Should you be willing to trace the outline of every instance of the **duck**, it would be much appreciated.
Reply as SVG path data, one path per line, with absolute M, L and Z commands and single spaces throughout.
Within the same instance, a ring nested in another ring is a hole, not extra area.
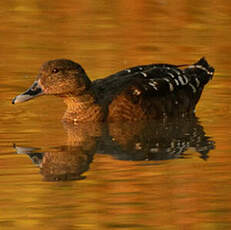
M 30 100 L 36 97 L 44 95 L 54 95 L 62 98 L 67 107 L 63 117 L 63 121 L 76 123 L 90 121 L 127 121 L 150 120 L 156 120 L 168 118 L 181 117 L 194 114 L 196 106 L 199 100 L 205 85 L 211 80 L 214 74 L 214 68 L 208 64 L 207 60 L 203 57 L 194 64 L 175 65 L 171 64 L 149 64 L 136 66 L 122 70 L 107 77 L 91 81 L 87 74 L 81 65 L 71 60 L 65 59 L 57 59 L 48 61 L 41 66 L 37 77 L 32 85 L 23 93 L 15 97 L 11 102 L 14 104 Z

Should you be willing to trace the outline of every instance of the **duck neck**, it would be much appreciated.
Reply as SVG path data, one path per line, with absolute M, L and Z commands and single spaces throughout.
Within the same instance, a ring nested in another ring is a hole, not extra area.
M 80 95 L 76 96 L 72 95 L 69 95 L 64 98 L 64 102 L 67 106 L 67 109 L 64 115 L 63 119 L 66 121 L 76 122 L 85 121 L 100 120 L 99 114 L 100 115 L 101 114 L 101 110 L 100 106 L 96 104 L 94 97 L 89 93 L 87 93 Z

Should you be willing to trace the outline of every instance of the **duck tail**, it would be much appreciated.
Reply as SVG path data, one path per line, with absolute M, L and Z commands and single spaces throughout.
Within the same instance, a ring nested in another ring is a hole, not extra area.
M 203 70 L 206 70 L 208 75 L 211 75 L 211 79 L 213 75 L 215 70 L 212 66 L 210 66 L 205 58 L 206 57 L 202 57 L 199 61 L 194 64 L 194 65 L 196 68 L 200 68 L 201 67 L 205 69 Z
M 213 67 L 209 65 L 205 58 L 204 57 L 194 64 L 189 66 L 185 69 L 184 68 L 184 72 L 189 78 L 189 80 L 191 83 L 197 81 L 195 82 L 199 82 L 196 84 L 198 87 L 203 85 L 203 86 L 207 84 L 212 78 L 215 70 L 214 69 Z

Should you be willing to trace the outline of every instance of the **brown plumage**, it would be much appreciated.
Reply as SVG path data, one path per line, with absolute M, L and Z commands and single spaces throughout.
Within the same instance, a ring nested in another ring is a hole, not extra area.
M 130 120 L 157 119 L 172 117 L 184 116 L 193 113 L 196 105 L 201 95 L 203 88 L 212 77 L 214 72 L 213 68 L 209 66 L 206 60 L 203 58 L 193 65 L 185 65 L 153 64 L 133 67 L 122 71 L 102 79 L 90 81 L 82 67 L 78 64 L 72 61 L 64 59 L 58 59 L 46 62 L 41 68 L 37 78 L 33 85 L 27 91 L 13 99 L 12 104 L 22 102 L 44 94 L 56 95 L 62 97 L 67 105 L 67 109 L 63 118 L 66 121 L 76 122 L 89 121 L 113 121 Z

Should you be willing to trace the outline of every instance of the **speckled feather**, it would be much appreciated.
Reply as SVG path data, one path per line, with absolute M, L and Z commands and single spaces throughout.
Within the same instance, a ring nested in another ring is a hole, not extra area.
M 168 116 L 183 116 L 193 112 L 202 92 L 204 85 L 213 77 L 214 69 L 208 65 L 205 59 L 202 59 L 193 65 L 188 66 L 184 69 L 179 68 L 186 65 L 182 65 L 179 66 L 166 64 L 156 64 L 134 67 L 121 71 L 106 78 L 97 80 L 93 82 L 93 88 L 95 92 L 95 97 L 98 104 L 106 108 L 105 111 L 108 111 L 108 120 L 128 120 L 151 119 L 155 119 Z

